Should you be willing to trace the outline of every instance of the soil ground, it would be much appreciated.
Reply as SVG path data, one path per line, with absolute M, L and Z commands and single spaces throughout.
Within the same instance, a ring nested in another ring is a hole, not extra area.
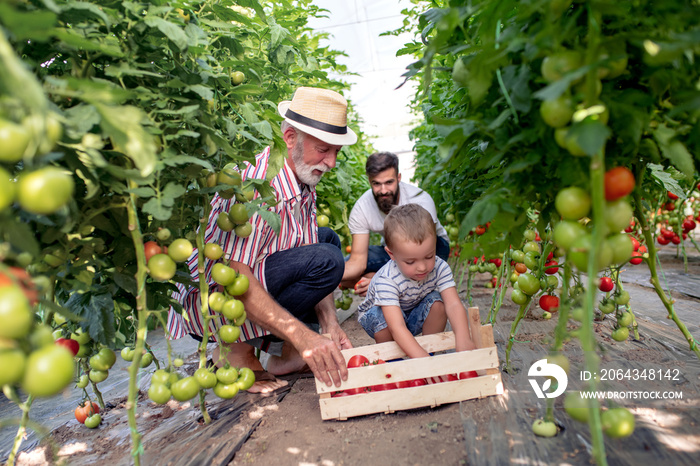
M 562 431 L 552 439 L 534 437 L 529 424 L 545 413 L 546 403 L 536 398 L 527 380 L 527 369 L 533 361 L 545 357 L 556 318 L 546 321 L 534 306 L 520 325 L 511 357 L 512 371 L 502 373 L 505 391 L 503 395 L 427 408 L 354 417 L 344 421 L 322 421 L 313 378 L 297 375 L 289 378 L 291 386 L 266 397 L 244 393 L 224 402 L 209 395 L 212 424 L 202 425 L 198 408 L 190 403 L 172 402 L 162 407 L 145 400 L 139 403 L 139 429 L 144 435 L 143 464 L 323 465 L 524 464 L 590 464 L 591 439 L 586 425 L 573 422 L 561 408 L 563 396 L 554 401 L 554 416 Z M 657 462 L 664 464 L 696 464 L 700 453 L 700 364 L 648 283 L 648 268 L 629 266 L 622 276 L 639 324 L 640 341 L 612 342 L 610 317 L 594 325 L 603 353 L 601 368 L 629 368 L 660 367 L 679 370 L 680 379 L 631 382 L 611 387 L 632 390 L 683 391 L 683 400 L 618 400 L 636 414 L 637 428 L 632 438 L 605 441 L 610 464 L 633 464 Z M 66 396 L 37 402 L 31 419 L 49 428 L 58 460 L 81 466 L 98 462 L 112 465 L 131 464 L 129 432 L 124 404 L 127 378 L 124 361 L 120 361 L 101 390 L 110 406 L 99 429 L 89 431 L 71 416 L 80 394 L 74 388 Z M 691 254 L 686 274 L 683 263 L 667 247 L 660 255 L 666 282 L 676 300 L 675 309 L 696 339 L 700 336 L 700 287 L 687 286 L 700 278 L 700 255 Z M 507 297 L 494 326 L 495 341 L 502 364 L 517 308 Z M 54 464 L 46 441 L 40 443 L 33 432 L 25 441 L 17 464 Z M 488 275 L 478 275 L 471 298 L 485 320 L 491 305 L 492 291 L 483 287 Z M 571 360 L 570 387 L 579 389 L 583 383 L 578 375 L 584 356 L 575 340 L 565 345 L 564 352 Z M 174 351 L 187 359 L 182 371 L 191 372 L 196 368 L 195 341 L 185 339 L 174 342 Z M 373 344 L 352 316 L 342 324 L 355 346 Z M 0 459 L 5 457 L 15 433 L 13 428 L 0 429 Z M 2 398 L 0 405 L 0 418 L 18 417 L 18 409 Z M 165 342 L 154 334 L 153 341 L 157 357 L 165 355 Z M 143 370 L 140 386 L 147 389 L 150 373 Z M 359 303 L 357 296 L 351 310 Z

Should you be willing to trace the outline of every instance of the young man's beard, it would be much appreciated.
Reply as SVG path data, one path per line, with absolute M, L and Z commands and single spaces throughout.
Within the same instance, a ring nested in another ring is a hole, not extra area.
M 398 200 L 398 188 L 397 191 L 393 192 L 383 195 L 374 194 L 375 201 L 377 202 L 378 207 L 383 213 L 388 214 L 391 209 L 397 204 Z
M 299 138 L 292 151 L 292 159 L 294 163 L 296 174 L 299 180 L 303 183 L 311 187 L 315 187 L 320 181 L 323 173 L 329 171 L 329 168 L 325 165 L 321 164 L 313 166 L 305 163 L 303 159 L 303 139 Z M 316 170 L 322 171 L 322 175 L 317 175 L 312 172 Z

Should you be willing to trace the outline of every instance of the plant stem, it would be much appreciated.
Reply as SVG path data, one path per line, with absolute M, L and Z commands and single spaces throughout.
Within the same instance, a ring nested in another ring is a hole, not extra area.
M 18 407 L 22 410 L 22 414 L 18 430 L 14 440 L 12 448 L 8 457 L 7 464 L 9 466 L 14 466 L 17 455 L 22 442 L 26 434 L 27 425 L 29 421 L 29 413 L 34 397 L 30 394 L 24 403 L 18 403 Z
M 196 239 L 198 251 L 198 276 L 201 299 L 201 312 L 204 317 L 209 316 L 209 309 L 208 305 L 209 289 L 205 273 L 205 258 L 203 253 L 205 244 L 206 223 L 209 216 L 210 206 L 207 198 L 205 198 L 204 206 L 205 204 L 204 212 L 200 221 L 200 227 Z M 199 348 L 200 357 L 199 368 L 206 368 L 207 354 L 207 347 L 209 340 L 209 319 L 204 319 L 203 333 Z M 199 393 L 200 399 L 200 410 L 205 424 L 211 424 L 211 418 L 207 410 L 206 403 L 206 390 L 200 389 Z
M 129 389 L 127 403 L 128 420 L 131 432 L 132 448 L 131 455 L 136 466 L 140 466 L 140 455 L 142 451 L 141 435 L 137 430 L 136 412 L 138 397 L 138 375 L 147 336 L 147 320 L 148 316 L 146 286 L 145 288 L 147 269 L 144 246 L 136 209 L 136 196 L 132 193 L 127 204 L 128 220 L 128 226 L 135 247 L 137 263 L 136 280 L 138 292 L 136 298 L 137 324 L 134 357 L 129 368 Z M 136 184 L 132 180 L 129 185 L 132 189 L 136 188 Z
M 599 259 L 598 255 L 604 240 L 605 217 L 604 178 L 605 172 L 604 147 L 591 158 L 590 172 L 593 219 L 593 226 L 592 237 L 587 266 L 588 284 L 585 296 L 584 316 L 579 336 L 584 353 L 585 368 L 592 373 L 598 373 L 599 359 L 596 349 L 595 335 L 593 331 L 594 305 L 597 290 L 593 283 L 599 269 Z M 594 461 L 600 465 L 607 465 L 604 440 L 602 430 L 598 400 L 591 397 L 588 401 L 589 414 L 589 429 L 592 439 L 593 450 L 592 454 Z M 588 25 L 586 59 L 588 65 L 598 60 L 600 34 L 601 14 L 592 7 L 588 8 Z M 597 70 L 593 68 L 586 74 L 586 103 L 593 104 L 596 100 L 595 92 Z M 597 388 L 597 382 L 594 376 L 589 383 L 590 391 L 595 392 Z
M 91 380 L 89 380 L 94 393 L 98 400 L 99 405 L 101 410 L 105 411 L 105 406 L 102 395 L 100 391 L 97 387 L 97 384 Z M 89 374 L 89 368 L 87 363 L 83 357 L 81 363 L 83 370 L 85 374 Z
M 506 364 L 505 369 L 507 373 L 511 370 L 510 361 L 510 354 L 513 344 L 515 340 L 516 331 L 519 324 L 526 314 L 530 304 L 532 301 L 532 297 L 529 295 L 527 301 L 520 306 L 518 313 L 516 317 L 511 326 L 510 335 L 507 346 L 506 351 Z
M 657 251 L 653 238 L 650 227 L 643 212 L 641 207 L 642 203 L 641 196 L 636 189 L 634 193 L 635 207 L 635 214 L 642 227 L 642 232 L 645 238 L 647 245 L 649 257 L 647 261 L 651 274 L 650 282 L 667 310 L 669 318 L 674 321 L 681 332 L 688 342 L 691 350 L 695 352 L 696 356 L 700 359 L 700 348 L 697 342 L 686 326 L 680 319 L 676 313 L 673 305 L 674 301 L 671 297 L 666 294 L 661 286 L 656 263 Z M 641 184 L 642 171 L 638 171 L 637 176 L 637 184 Z

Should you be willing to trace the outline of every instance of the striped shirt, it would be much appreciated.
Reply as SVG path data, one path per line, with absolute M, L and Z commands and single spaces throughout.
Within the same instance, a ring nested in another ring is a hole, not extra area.
M 276 252 L 318 242 L 318 235 L 316 215 L 316 193 L 314 188 L 304 185 L 300 186 L 291 168 L 285 158 L 285 163 L 278 174 L 269 182 L 274 191 L 277 203 L 267 210 L 280 216 L 281 226 L 279 236 L 256 212 L 250 219 L 254 231 L 246 238 L 237 237 L 233 231 L 225 232 L 218 227 L 216 220 L 219 214 L 223 212 L 227 213 L 235 202 L 235 198 L 227 200 L 216 194 L 211 202 L 212 210 L 209 217 L 205 233 L 205 243 L 218 243 L 224 251 L 224 256 L 234 261 L 240 262 L 250 267 L 255 277 L 267 288 L 265 280 L 265 262 L 268 256 Z M 171 309 L 168 318 L 168 331 L 173 339 L 180 338 L 188 334 L 203 335 L 203 320 L 199 288 L 177 284 L 179 292 L 172 295 L 184 306 L 185 312 L 181 315 Z M 255 165 L 247 163 L 241 173 L 243 180 L 254 179 L 265 179 L 269 165 L 270 147 L 256 156 Z M 271 334 L 269 332 L 247 320 L 241 327 L 240 342 Z M 211 279 L 211 271 L 216 261 L 205 259 L 205 276 L 211 291 L 221 288 Z M 216 329 L 225 323 L 225 317 L 210 310 L 210 314 L 217 317 L 210 320 L 209 333 L 216 336 Z M 190 273 L 194 280 L 198 280 L 198 257 L 196 249 L 187 262 Z M 260 196 L 256 191 L 255 198 Z
M 358 308 L 358 318 L 374 306 L 399 306 L 404 313 L 408 313 L 414 308 L 431 292 L 435 290 L 441 293 L 451 287 L 456 287 L 450 267 L 443 259 L 435 256 L 435 266 L 425 279 L 421 281 L 415 281 L 404 276 L 399 269 L 394 260 L 388 262 L 372 277 L 365 299 Z

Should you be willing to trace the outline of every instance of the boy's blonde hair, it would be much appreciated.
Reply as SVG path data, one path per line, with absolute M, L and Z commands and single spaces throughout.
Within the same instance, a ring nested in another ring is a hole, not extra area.
M 430 213 L 424 208 L 417 204 L 405 204 L 405 205 L 393 207 L 385 219 L 384 224 L 384 237 L 387 247 L 392 248 L 392 243 L 400 238 L 418 244 L 420 244 L 430 237 L 436 237 L 436 228 L 435 223 Z

